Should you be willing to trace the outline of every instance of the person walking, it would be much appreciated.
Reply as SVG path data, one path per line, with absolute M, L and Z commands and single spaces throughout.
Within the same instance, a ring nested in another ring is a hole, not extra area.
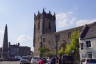
M 45 64 L 45 62 L 42 58 L 39 62 L 39 64 Z
M 62 64 L 62 60 L 61 56 L 59 56 L 58 61 L 59 64 Z
M 56 57 L 55 56 L 51 58 L 51 60 L 50 64 L 56 64 Z

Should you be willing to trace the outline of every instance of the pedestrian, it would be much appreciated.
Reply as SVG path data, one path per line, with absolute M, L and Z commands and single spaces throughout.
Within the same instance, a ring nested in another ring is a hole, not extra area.
M 59 56 L 58 61 L 59 64 L 62 64 L 62 59 L 61 61 L 62 57 L 61 59 L 62 56 Z
M 39 62 L 39 64 L 45 64 L 45 62 L 42 58 Z
M 51 60 L 49 56 L 47 59 L 47 63 L 50 64 Z
M 61 58 L 61 64 L 64 64 L 65 58 L 64 60 L 64 55 L 62 55 Z
M 50 64 L 56 64 L 56 57 L 54 55 L 51 59 L 51 60 Z

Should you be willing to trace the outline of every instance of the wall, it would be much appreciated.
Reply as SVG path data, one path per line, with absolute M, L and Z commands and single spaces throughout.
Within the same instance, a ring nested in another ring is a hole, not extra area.
M 92 52 L 92 59 L 96 59 L 96 38 L 94 38 L 90 39 L 80 40 L 80 43 L 84 43 L 83 50 L 79 49 L 80 51 L 80 58 L 81 60 L 87 58 L 88 58 L 87 53 L 88 52 Z M 91 47 L 87 48 L 89 47 L 86 47 L 86 41 L 90 41 L 89 40 L 91 41 Z

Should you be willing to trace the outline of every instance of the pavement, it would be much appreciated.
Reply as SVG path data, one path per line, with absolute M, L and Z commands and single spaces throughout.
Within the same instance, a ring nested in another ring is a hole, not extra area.
M 0 64 L 20 64 L 20 61 L 0 61 Z

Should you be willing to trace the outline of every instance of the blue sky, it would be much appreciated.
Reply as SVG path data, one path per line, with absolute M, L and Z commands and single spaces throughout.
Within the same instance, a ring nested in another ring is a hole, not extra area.
M 33 39 L 33 31 L 34 17 L 34 13 L 37 13 L 39 9 L 40 13 L 44 7 L 47 12 L 50 10 L 53 14 L 55 11 L 56 15 L 56 19 L 57 19 L 56 21 L 57 31 L 59 31 L 71 28 L 78 26 L 83 25 L 87 23 L 91 23 L 95 21 L 96 19 L 96 0 L 0 0 L 0 46 L 2 46 L 3 35 L 5 24 L 9 25 L 8 26 L 8 30 L 9 40 L 12 44 L 14 44 L 18 42 L 22 43 L 20 44 L 26 46 L 30 46 L 32 49 L 33 51 L 33 45 L 32 47 Z

